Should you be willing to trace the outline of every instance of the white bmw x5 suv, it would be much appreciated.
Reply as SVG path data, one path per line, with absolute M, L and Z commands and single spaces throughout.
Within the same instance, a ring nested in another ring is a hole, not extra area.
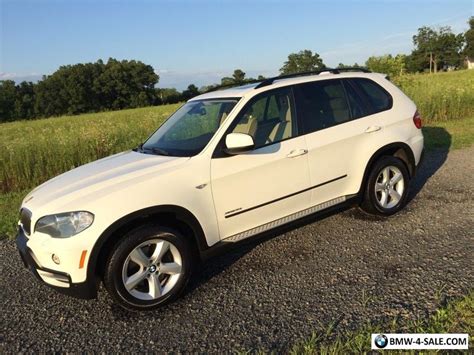
M 384 216 L 394 214 L 406 204 L 409 185 L 420 162 L 423 150 L 421 120 L 414 103 L 383 75 L 352 68 L 348 70 L 329 70 L 266 79 L 258 83 L 207 93 L 191 99 L 180 108 L 138 148 L 102 159 L 71 170 L 39 186 L 26 196 L 21 207 L 17 245 L 24 262 L 40 280 L 59 291 L 82 298 L 94 298 L 101 280 L 115 301 L 125 308 L 139 310 L 156 308 L 176 298 L 185 287 L 198 260 L 207 258 L 222 247 L 262 233 L 311 214 L 347 203 L 358 205 L 367 212 Z

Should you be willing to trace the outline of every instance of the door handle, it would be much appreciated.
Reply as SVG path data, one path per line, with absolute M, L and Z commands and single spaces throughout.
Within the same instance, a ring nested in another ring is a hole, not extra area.
M 372 133 L 380 130 L 382 128 L 379 126 L 372 126 L 368 127 L 365 131 L 365 133 Z
M 288 158 L 292 158 L 300 156 L 308 153 L 308 150 L 304 149 L 294 149 L 296 150 L 292 150 L 287 156 Z

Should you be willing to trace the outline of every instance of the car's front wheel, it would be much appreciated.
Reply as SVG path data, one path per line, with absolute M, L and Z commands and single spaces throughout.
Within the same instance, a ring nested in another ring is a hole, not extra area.
M 127 309 L 136 310 L 154 309 L 167 303 L 178 297 L 186 285 L 190 275 L 192 265 L 192 256 L 190 245 L 177 230 L 149 225 L 134 230 L 124 236 L 122 240 L 115 248 L 111 254 L 107 263 L 104 276 L 104 284 L 109 293 L 118 304 Z
M 410 178 L 408 171 L 404 163 L 398 158 L 391 156 L 382 156 L 374 165 L 367 179 L 363 199 L 361 206 L 364 211 L 373 214 L 388 216 L 394 214 L 404 207 L 407 201 Z

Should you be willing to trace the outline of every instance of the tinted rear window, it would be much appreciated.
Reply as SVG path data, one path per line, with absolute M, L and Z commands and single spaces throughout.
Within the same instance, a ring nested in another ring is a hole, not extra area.
M 294 87 L 297 104 L 297 111 L 302 120 L 304 131 L 308 133 L 331 127 L 351 120 L 351 115 L 345 94 L 344 88 L 340 80 L 330 80 L 328 81 L 320 81 L 301 84 Z
M 347 98 L 349 102 L 351 108 L 352 118 L 355 119 L 363 117 L 369 114 L 368 110 L 367 105 L 357 92 L 353 87 L 353 86 L 348 83 L 347 80 L 344 80 L 344 86 L 346 90 Z
M 373 81 L 368 79 L 359 78 L 350 80 L 356 85 L 366 98 L 371 107 L 371 114 L 387 110 L 392 107 L 392 98 L 388 92 L 379 85 Z

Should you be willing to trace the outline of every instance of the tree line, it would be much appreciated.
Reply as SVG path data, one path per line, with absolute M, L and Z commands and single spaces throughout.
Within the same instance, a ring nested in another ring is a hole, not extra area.
M 424 72 L 435 73 L 441 70 L 453 70 L 466 67 L 467 60 L 474 61 L 474 16 L 468 20 L 469 28 L 465 33 L 454 34 L 449 26 L 435 28 L 424 26 L 418 29 L 418 33 L 412 37 L 414 48 L 409 55 L 398 54 L 394 56 L 388 55 L 368 58 L 366 65 L 370 70 L 385 73 L 394 76 L 400 75 L 404 73 L 409 73 Z
M 0 121 L 10 121 L 18 119 L 28 119 L 53 116 L 78 114 L 82 113 L 138 107 L 156 104 L 155 85 L 158 81 L 159 77 L 151 66 L 135 60 L 126 60 L 120 61 L 111 58 L 105 63 L 101 60 L 91 63 L 62 66 L 55 72 L 36 83 L 28 82 L 23 82 L 17 85 L 11 80 L 1 81 L 0 86 Z
M 16 120 L 96 112 L 174 103 L 186 101 L 204 92 L 212 90 L 222 86 L 231 86 L 240 85 L 258 80 L 253 78 L 246 78 L 246 73 L 237 68 L 231 76 L 222 78 L 220 83 L 199 88 L 195 85 L 191 84 L 181 92 L 174 88 L 154 88 L 159 79 L 152 66 L 133 60 L 124 60 L 120 61 L 110 58 L 105 64 L 101 59 L 94 63 L 90 63 L 62 66 L 51 75 L 45 76 L 36 83 L 24 81 L 18 84 L 11 80 L 0 81 L 0 123 Z M 263 76 L 257 78 L 262 81 Z
M 182 102 L 200 94 L 224 86 L 234 86 L 265 79 L 261 74 L 256 78 L 247 78 L 245 72 L 240 69 L 235 69 L 232 75 L 223 77 L 219 83 L 198 88 L 195 84 L 190 84 L 187 89 L 181 92 L 173 88 L 155 88 L 159 78 L 152 66 L 135 60 L 118 60 L 111 58 L 105 63 L 101 60 L 97 62 L 62 66 L 52 74 L 35 83 L 25 81 L 18 84 L 11 80 L 0 81 L 0 122 L 64 115 L 68 115 Z M 470 28 L 465 33 L 455 34 L 450 27 L 435 28 L 424 26 L 412 37 L 414 48 L 410 55 L 399 54 L 369 57 L 363 66 L 373 71 L 385 73 L 393 76 L 409 73 L 457 69 L 463 67 L 467 58 L 474 60 L 474 16 L 468 21 Z M 319 54 L 307 49 L 299 52 L 290 54 L 279 71 L 281 75 L 325 69 L 326 66 Z M 337 68 L 352 66 L 360 67 L 356 62 L 352 65 L 340 63 Z

